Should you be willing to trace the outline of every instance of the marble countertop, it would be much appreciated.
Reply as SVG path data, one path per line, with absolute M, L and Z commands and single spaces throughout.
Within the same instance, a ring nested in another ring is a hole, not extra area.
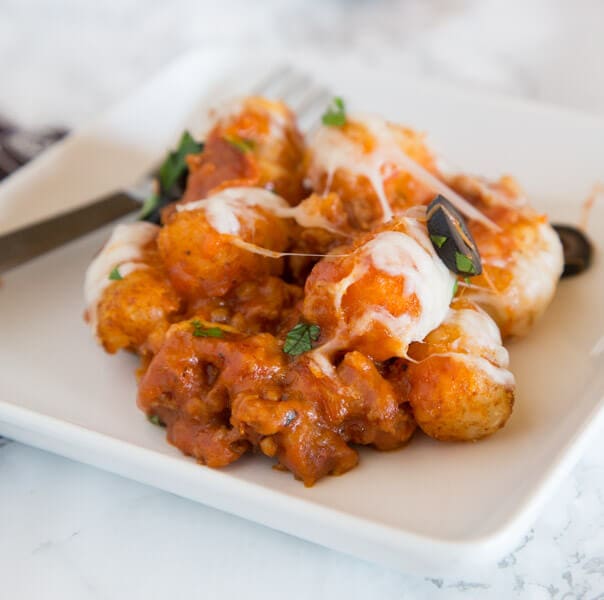
M 489 566 L 446 579 L 397 573 L 296 539 L 160 491 L 0 438 L 0 568 L 3 597 L 19 599 L 210 598 L 262 597 L 315 598 L 604 598 L 604 436 L 599 437 L 546 505 L 537 521 L 509 555 Z M 0 111 L 26 125 L 59 124 L 75 127 L 127 93 L 176 56 L 194 46 L 239 48 L 246 53 L 261 49 L 319 52 L 325 57 L 351 52 L 366 62 L 388 61 L 400 73 L 423 74 L 478 88 L 489 89 L 604 115 L 603 23 L 604 5 L 600 0 L 527 0 L 522 3 L 496 0 L 289 0 L 224 0 L 219 3 L 188 0 L 172 0 L 171 4 L 128 0 L 117 3 L 76 0 L 6 0 L 0 4 Z

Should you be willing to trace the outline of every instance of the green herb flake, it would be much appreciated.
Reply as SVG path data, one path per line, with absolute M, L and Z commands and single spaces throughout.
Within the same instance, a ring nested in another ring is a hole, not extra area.
M 193 327 L 193 337 L 208 337 L 223 338 L 224 332 L 221 328 L 217 327 L 204 327 L 202 323 L 197 319 L 191 320 L 191 324 Z
M 165 426 L 157 415 L 148 415 L 148 421 L 154 425 L 159 426 Z
M 312 349 L 312 344 L 319 339 L 321 331 L 318 325 L 300 322 L 288 332 L 283 349 L 284 353 L 294 356 L 299 355 Z
M 144 202 L 139 214 L 139 219 L 144 219 L 152 213 L 159 207 L 161 200 L 159 194 L 154 193 L 147 198 Z
M 471 281 L 470 283 L 470 278 L 465 276 L 464 281 L 467 284 L 465 285 L 470 285 Z
M 462 273 L 472 274 L 476 274 L 476 269 L 471 259 L 461 253 L 457 251 L 455 255 L 456 263 L 457 270 Z
M 441 248 L 447 240 L 448 239 L 446 236 L 438 235 L 430 235 L 430 238 L 433 243 L 437 248 Z
M 453 288 L 452 296 L 454 297 L 457 293 L 459 285 L 459 282 L 456 278 Z
M 240 151 L 244 153 L 251 152 L 255 147 L 255 142 L 254 140 L 227 135 L 225 135 L 224 138 L 227 142 Z
M 339 97 L 332 98 L 332 100 L 326 111 L 322 116 L 322 122 L 324 125 L 341 127 L 346 123 L 346 113 L 344 101 Z
M 158 175 L 159 186 L 162 193 L 167 193 L 176 184 L 178 180 L 188 169 L 186 161 L 187 156 L 193 154 L 197 154 L 203 150 L 203 144 L 196 142 L 187 130 L 182 135 L 176 150 L 169 153 L 159 170 Z
M 156 189 L 145 201 L 139 214 L 139 219 L 159 224 L 160 220 L 159 210 L 168 204 L 177 200 L 182 196 L 188 172 L 188 166 L 186 160 L 187 156 L 201 153 L 205 144 L 195 141 L 189 132 L 185 130 L 180 139 L 176 150 L 169 152 L 156 172 Z
M 114 281 L 122 280 L 123 278 L 118 269 L 118 266 L 115 266 L 109 274 L 108 279 Z

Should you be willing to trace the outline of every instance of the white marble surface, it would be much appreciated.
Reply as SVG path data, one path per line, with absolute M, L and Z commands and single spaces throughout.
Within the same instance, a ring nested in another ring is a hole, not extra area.
M 595 443 L 571 473 L 515 550 L 492 566 L 443 580 L 393 572 L 287 536 L 145 486 L 6 440 L 0 440 L 0 598 L 22 599 L 205 598 L 326 598 L 604 598 L 604 440 Z M 132 89 L 168 61 L 192 46 L 241 48 L 244 53 L 258 48 L 287 49 L 322 54 L 354 53 L 365 62 L 388 61 L 399 74 L 421 73 L 480 88 L 484 88 L 604 114 L 604 3 L 600 0 L 528 0 L 521 2 L 490 0 L 315 0 L 267 1 L 223 0 L 219 3 L 181 0 L 160 1 L 122 0 L 118 3 L 81 0 L 0 0 L 0 110 L 27 124 L 62 123 L 74 127 Z

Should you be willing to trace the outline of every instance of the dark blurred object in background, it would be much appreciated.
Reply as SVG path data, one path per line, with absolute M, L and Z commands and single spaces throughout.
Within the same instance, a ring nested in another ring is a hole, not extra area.
M 68 132 L 64 129 L 58 128 L 48 128 L 30 131 L 22 129 L 0 116 L 0 181 L 40 153 L 44 149 L 61 138 Z

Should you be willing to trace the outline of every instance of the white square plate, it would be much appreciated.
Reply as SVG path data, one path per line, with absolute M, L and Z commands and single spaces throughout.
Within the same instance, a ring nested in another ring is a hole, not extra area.
M 135 406 L 134 358 L 125 354 L 109 357 L 96 345 L 83 321 L 82 279 L 87 265 L 108 234 L 107 228 L 7 274 L 0 289 L 0 434 L 127 476 L 336 549 L 402 569 L 435 573 L 492 560 L 507 551 L 530 523 L 544 499 L 577 458 L 602 413 L 603 360 L 592 350 L 604 332 L 604 268 L 598 255 L 590 272 L 562 283 L 554 303 L 529 337 L 511 346 L 512 367 L 519 383 L 515 411 L 505 430 L 477 444 L 440 444 L 418 434 L 405 450 L 388 453 L 363 450 L 359 467 L 341 478 L 327 478 L 308 490 L 291 476 L 271 469 L 269 460 L 253 455 L 221 471 L 201 467 L 164 442 L 164 431 L 149 424 Z M 429 132 L 432 146 L 465 170 L 493 176 L 506 172 L 517 175 L 537 206 L 548 211 L 554 219 L 577 221 L 582 201 L 595 181 L 604 177 L 604 123 L 597 118 L 460 90 L 346 62 L 325 64 L 299 59 L 299 64 L 346 98 L 355 109 L 377 112 Z M 0 232 L 89 199 L 136 178 L 153 164 L 187 125 L 199 124 L 202 105 L 242 92 L 271 67 L 266 61 L 239 67 L 228 55 L 194 53 L 183 58 L 118 106 L 35 161 L 0 186 Z M 604 230 L 604 209 L 596 205 L 589 229 L 595 234 Z

